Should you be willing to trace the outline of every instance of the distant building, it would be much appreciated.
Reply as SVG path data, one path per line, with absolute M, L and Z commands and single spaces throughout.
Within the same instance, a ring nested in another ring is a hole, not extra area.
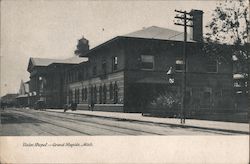
M 10 107 L 16 106 L 17 102 L 16 104 L 16 97 L 19 95 L 17 94 L 9 93 L 1 97 L 1 106 Z
M 30 58 L 28 68 L 28 72 L 30 72 L 29 91 L 29 103 L 32 108 L 38 100 L 41 101 L 45 101 L 45 102 L 49 108 L 57 108 L 62 107 L 63 104 L 64 90 L 63 84 L 64 80 L 64 73 L 65 69 L 74 65 L 76 65 L 87 59 L 83 58 L 80 58 L 77 56 L 63 60 L 50 59 L 42 58 Z
M 29 81 L 25 82 L 22 81 L 24 80 L 21 80 L 20 87 L 17 98 L 16 97 L 17 101 L 17 105 L 20 107 L 28 107 L 29 105 Z

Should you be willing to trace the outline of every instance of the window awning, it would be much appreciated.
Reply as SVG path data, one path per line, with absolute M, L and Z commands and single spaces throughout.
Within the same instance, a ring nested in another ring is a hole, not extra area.
M 234 74 L 233 77 L 235 79 L 243 79 L 244 77 L 244 75 L 242 74 Z
M 145 77 L 147 78 L 143 78 L 139 80 L 135 81 L 135 83 L 139 83 L 150 84 L 170 84 L 169 79 L 167 77 L 163 78 L 159 77 L 158 78 L 152 77 Z
M 18 98 L 24 98 L 29 96 L 26 94 L 24 95 L 20 95 L 16 97 Z

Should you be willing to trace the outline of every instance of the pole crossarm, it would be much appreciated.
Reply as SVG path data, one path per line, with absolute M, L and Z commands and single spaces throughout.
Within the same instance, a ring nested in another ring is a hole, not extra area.
M 191 15 L 191 13 L 189 12 L 178 10 L 176 10 L 174 11 L 179 13 Z
M 175 16 L 175 18 L 184 20 L 185 18 L 186 17 L 179 16 Z M 186 20 L 188 20 L 192 21 L 194 19 L 192 18 L 186 18 Z
M 189 27 L 193 27 L 193 25 L 187 25 L 179 23 L 173 23 L 176 25 L 185 26 Z

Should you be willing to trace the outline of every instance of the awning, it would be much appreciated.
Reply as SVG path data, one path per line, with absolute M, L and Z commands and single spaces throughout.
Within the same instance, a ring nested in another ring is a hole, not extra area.
M 166 77 L 164 78 L 159 77 L 155 78 L 156 77 L 152 78 L 154 77 L 145 77 L 147 78 L 143 78 L 139 80 L 135 81 L 135 83 L 139 83 L 150 84 L 172 84 L 168 81 L 170 80 Z
M 18 98 L 24 98 L 29 96 L 26 94 L 24 95 L 20 95 L 16 97 Z
M 234 74 L 233 77 L 235 79 L 243 79 L 244 77 L 244 75 L 242 74 Z

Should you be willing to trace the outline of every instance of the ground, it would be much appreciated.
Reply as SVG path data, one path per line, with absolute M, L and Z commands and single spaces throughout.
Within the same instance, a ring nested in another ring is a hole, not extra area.
M 8 108 L 10 109 L 1 110 L 1 127 L 0 136 L 80 136 L 89 135 L 93 136 L 98 135 L 112 135 L 116 136 L 121 135 L 230 135 L 234 133 L 232 133 L 213 130 L 208 130 L 202 129 L 173 126 L 167 125 L 133 121 L 131 121 L 120 119 L 103 118 L 99 117 L 75 114 L 44 111 L 40 111 L 31 109 L 24 109 Z

